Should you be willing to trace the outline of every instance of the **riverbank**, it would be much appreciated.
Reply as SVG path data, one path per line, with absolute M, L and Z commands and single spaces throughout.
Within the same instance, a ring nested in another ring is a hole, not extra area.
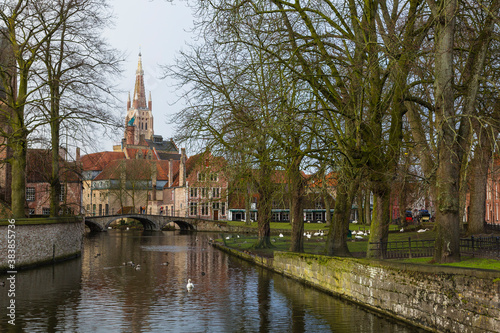
M 428 330 L 443 332 L 500 332 L 500 310 L 497 306 L 500 302 L 500 273 L 495 271 L 425 265 L 420 265 L 361 259 L 332 257 L 319 255 L 282 252 L 275 252 L 273 258 L 262 257 L 248 251 L 242 251 L 230 248 L 221 243 L 213 242 L 213 246 L 221 250 L 339 297 L 356 303 L 373 310 Z
M 61 261 L 77 257 L 81 255 L 84 230 L 84 225 L 82 219 L 77 217 L 66 217 L 62 218 L 33 218 L 0 220 L 0 273 L 34 267 Z

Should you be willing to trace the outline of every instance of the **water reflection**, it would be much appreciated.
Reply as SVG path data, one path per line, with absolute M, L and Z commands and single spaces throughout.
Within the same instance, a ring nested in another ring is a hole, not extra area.
M 416 330 L 386 320 L 303 285 L 215 250 L 207 243 L 212 234 L 200 233 L 196 234 L 172 232 L 136 232 L 111 230 L 106 233 L 91 234 L 86 237 L 82 258 L 61 264 L 18 273 L 16 327 L 7 324 L 8 316 L 0 317 L 0 331 L 63 332 L 304 332 L 411 332 Z M 195 285 L 192 292 L 186 291 L 186 284 L 189 277 Z M 7 299 L 1 295 L 0 305 L 4 310 L 7 305 Z M 139 270 L 130 265 L 122 265 L 130 261 L 141 266 Z

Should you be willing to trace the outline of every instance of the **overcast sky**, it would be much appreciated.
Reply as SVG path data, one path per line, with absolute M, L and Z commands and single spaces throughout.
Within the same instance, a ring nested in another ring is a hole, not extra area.
M 142 58 L 145 80 L 145 87 L 147 94 L 151 91 L 153 104 L 154 128 L 155 134 L 162 135 L 166 140 L 174 135 L 174 129 L 172 125 L 167 125 L 167 117 L 183 108 L 182 101 L 172 105 L 177 99 L 172 87 L 172 83 L 165 79 L 160 80 L 161 72 L 160 65 L 172 64 L 177 52 L 184 47 L 186 42 L 192 41 L 190 31 L 193 24 L 192 10 L 186 6 L 184 1 L 176 0 L 174 4 L 163 0 L 110 0 L 115 16 L 115 27 L 111 30 L 105 32 L 105 36 L 112 46 L 126 53 L 127 57 L 124 67 L 123 78 L 119 84 L 120 89 L 133 93 L 139 50 L 142 54 Z M 126 110 L 127 92 L 120 97 L 123 107 L 121 114 L 125 117 Z M 117 144 L 121 138 L 115 138 L 115 142 L 106 142 L 101 145 L 106 150 L 112 150 L 112 144 Z

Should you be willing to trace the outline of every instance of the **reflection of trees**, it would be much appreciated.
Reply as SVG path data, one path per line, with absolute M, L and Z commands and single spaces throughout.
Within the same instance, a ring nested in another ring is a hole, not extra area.
M 258 304 L 258 309 L 260 321 L 259 332 L 269 332 L 271 325 L 269 317 L 270 309 L 270 295 L 271 291 L 270 282 L 269 272 L 262 268 L 258 278 L 257 296 Z
M 30 326 L 33 330 L 33 321 L 28 322 L 23 320 L 23 318 L 37 318 L 36 327 L 41 328 L 48 332 L 54 332 L 65 318 L 59 318 L 62 312 L 66 318 L 76 316 L 78 300 L 80 296 L 81 266 L 81 259 L 72 260 L 50 266 L 46 266 L 31 270 L 23 271 L 16 274 L 16 293 L 15 297 L 16 311 L 16 326 L 11 326 L 6 322 L 10 319 L 5 315 L 0 316 L 0 328 L 9 328 L 11 332 L 30 331 Z M 4 286 L 0 300 L 0 309 L 6 309 L 10 300 L 7 296 L 7 291 Z M 2 276 L 0 280 L 4 281 L 9 276 Z M 3 310 L 1 314 L 6 314 Z
M 280 275 L 274 274 L 273 276 L 275 292 L 283 295 L 288 299 L 290 308 L 292 313 L 291 323 L 292 327 L 291 332 L 305 332 L 305 322 L 311 322 L 306 317 L 306 315 L 315 317 L 325 322 L 324 326 L 318 327 L 317 331 L 325 331 L 330 330 L 339 333 L 364 332 L 405 332 L 404 327 L 367 311 L 358 306 L 339 299 L 325 293 L 298 283 L 292 279 L 286 278 Z M 407 331 L 416 332 L 414 328 Z

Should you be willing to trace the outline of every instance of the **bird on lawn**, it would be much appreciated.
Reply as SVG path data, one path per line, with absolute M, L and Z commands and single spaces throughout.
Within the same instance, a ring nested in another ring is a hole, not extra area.
M 428 231 L 430 229 L 425 228 L 427 229 L 418 229 L 420 230 L 416 231 L 420 233 Z

